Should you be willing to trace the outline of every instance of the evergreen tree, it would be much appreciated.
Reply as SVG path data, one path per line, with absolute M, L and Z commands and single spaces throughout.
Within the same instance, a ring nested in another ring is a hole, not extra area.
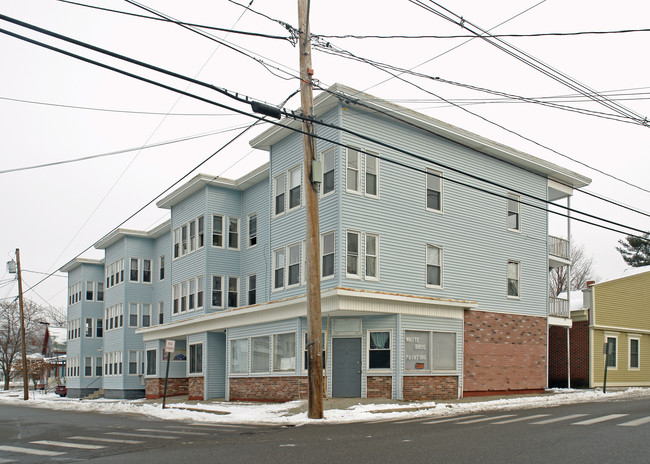
M 627 236 L 625 240 L 619 240 L 620 247 L 616 248 L 621 254 L 627 264 L 633 267 L 638 267 L 650 265 L 650 233 L 646 232 L 642 237 L 632 236 Z

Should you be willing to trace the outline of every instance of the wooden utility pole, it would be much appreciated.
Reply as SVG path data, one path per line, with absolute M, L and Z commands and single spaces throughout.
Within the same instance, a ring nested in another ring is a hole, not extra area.
M 316 159 L 314 132 L 314 126 L 311 120 L 313 116 L 313 107 L 311 49 L 309 23 L 309 0 L 298 0 L 299 32 L 301 111 L 306 120 L 302 122 L 304 153 L 304 190 L 306 217 L 306 253 L 308 337 L 307 341 L 308 355 L 308 417 L 312 419 L 323 419 L 323 380 L 321 299 L 319 266 L 320 256 L 319 227 L 318 186 L 312 180 L 312 164 Z
M 29 400 L 29 385 L 28 381 L 29 377 L 27 367 L 26 341 L 24 317 L 22 282 L 20 258 L 20 253 L 18 247 L 16 250 L 17 271 L 19 294 L 20 320 L 21 326 L 21 351 L 23 371 L 24 400 Z

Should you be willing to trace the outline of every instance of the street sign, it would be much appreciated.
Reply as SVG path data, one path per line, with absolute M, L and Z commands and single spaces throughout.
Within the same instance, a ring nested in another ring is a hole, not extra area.
M 171 339 L 173 340 L 166 340 L 165 345 L 164 352 L 167 353 L 173 353 L 175 349 L 175 340 Z

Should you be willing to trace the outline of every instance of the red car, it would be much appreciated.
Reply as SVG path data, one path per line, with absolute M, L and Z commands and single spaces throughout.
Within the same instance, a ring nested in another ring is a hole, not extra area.
M 67 387 L 64 385 L 57 385 L 55 388 L 55 393 L 62 397 L 65 397 L 67 394 Z

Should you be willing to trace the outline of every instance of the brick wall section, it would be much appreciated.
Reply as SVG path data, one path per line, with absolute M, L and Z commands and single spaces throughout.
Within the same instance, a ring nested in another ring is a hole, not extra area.
M 164 394 L 164 390 L 165 378 L 148 378 L 145 382 L 145 391 L 147 399 L 153 399 L 162 398 Z M 168 378 L 167 396 L 173 396 L 186 395 L 189 393 L 188 388 L 188 378 Z
M 589 388 L 589 321 L 580 321 L 574 322 L 569 331 L 571 358 L 571 388 Z M 549 387 L 557 387 L 564 388 L 568 386 L 567 377 L 567 332 L 565 327 L 549 327 Z
M 188 396 L 188 400 L 204 400 L 204 377 L 189 377 Z
M 434 400 L 444 400 L 453 399 L 458 397 L 458 376 L 403 376 L 403 397 L 405 401 Z
M 388 376 L 367 376 L 367 398 L 392 398 L 392 377 Z
M 546 333 L 547 327 L 546 318 L 542 317 L 475 311 L 465 311 L 464 328 L 464 370 L 463 395 L 467 396 L 543 390 L 546 386 Z
M 230 401 L 252 401 L 275 402 L 283 402 L 307 398 L 307 377 L 230 377 Z

